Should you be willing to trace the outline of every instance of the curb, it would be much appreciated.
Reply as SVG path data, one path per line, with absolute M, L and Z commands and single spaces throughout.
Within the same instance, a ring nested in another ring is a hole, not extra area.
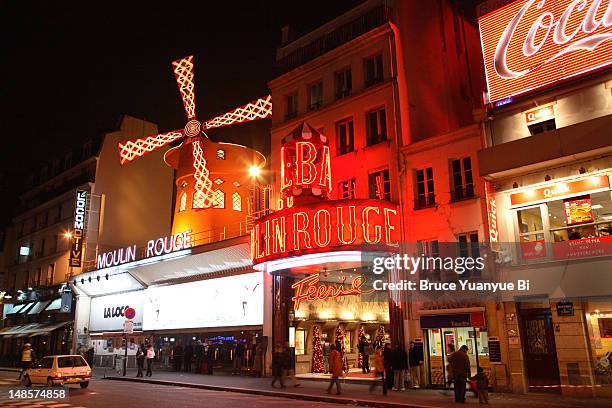
M 21 370 L 20 368 L 4 367 L 0 367 L 0 371 L 15 372 L 20 372 Z
M 173 386 L 177 386 L 210 390 L 214 391 L 231 392 L 256 395 L 311 401 L 360 406 L 387 408 L 435 408 L 428 405 L 416 405 L 408 403 L 387 402 L 363 399 L 345 398 L 319 395 L 288 393 L 280 391 L 273 391 L 244 388 L 224 387 L 220 386 L 181 382 L 163 380 L 141 379 L 122 377 L 104 377 L 103 379 L 108 380 L 145 383 L 158 385 Z

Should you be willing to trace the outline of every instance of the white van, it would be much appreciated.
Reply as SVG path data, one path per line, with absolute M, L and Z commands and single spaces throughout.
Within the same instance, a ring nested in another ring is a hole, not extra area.
M 89 380 L 91 377 L 92 371 L 85 359 L 79 355 L 59 355 L 55 356 L 47 356 L 41 359 L 37 364 L 33 364 L 26 372 L 24 380 L 26 388 L 32 385 L 45 385 L 49 386 L 80 383 L 81 388 L 86 388 L 89 384 Z

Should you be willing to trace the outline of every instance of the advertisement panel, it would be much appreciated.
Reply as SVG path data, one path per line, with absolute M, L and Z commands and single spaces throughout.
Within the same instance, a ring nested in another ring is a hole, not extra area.
M 216 327 L 262 325 L 264 313 L 263 308 L 263 273 L 249 273 L 239 275 L 166 286 L 152 287 L 146 289 L 144 297 L 144 309 L 143 330 L 180 329 Z
M 490 102 L 496 102 L 571 78 L 612 64 L 612 7 L 609 1 L 595 0 L 518 0 L 484 15 L 479 18 L 481 41 Z
M 143 303 L 144 291 L 136 291 L 92 298 L 91 303 L 89 327 L 89 332 L 99 332 L 122 331 L 124 323 L 126 319 L 124 315 L 126 309 L 131 308 L 135 309 L 135 315 L 133 319 L 134 325 L 134 330 L 142 330 L 143 320 Z
M 75 206 L 74 221 L 71 239 L 71 246 L 69 258 L 69 267 L 81 267 L 82 261 L 82 253 L 86 218 L 85 220 L 87 201 L 87 191 L 77 190 L 76 193 Z

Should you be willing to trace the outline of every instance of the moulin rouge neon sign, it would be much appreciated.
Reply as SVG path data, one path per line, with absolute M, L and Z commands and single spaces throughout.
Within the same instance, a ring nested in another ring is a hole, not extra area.
M 518 0 L 479 18 L 479 22 L 490 100 L 493 102 L 537 88 L 611 64 L 612 41 L 612 0 Z
M 353 279 L 350 287 L 345 287 L 345 283 L 346 277 L 342 277 L 341 283 L 338 286 L 322 284 L 318 285 L 320 279 L 318 274 L 312 274 L 298 281 L 291 286 L 295 291 L 295 295 L 291 298 L 294 303 L 294 310 L 298 310 L 301 303 L 304 300 L 312 302 L 319 300 L 323 301 L 329 298 L 336 298 L 341 296 L 358 295 L 370 293 L 374 291 L 373 289 L 364 291 L 362 286 L 366 283 L 366 278 L 362 276 L 357 276 Z

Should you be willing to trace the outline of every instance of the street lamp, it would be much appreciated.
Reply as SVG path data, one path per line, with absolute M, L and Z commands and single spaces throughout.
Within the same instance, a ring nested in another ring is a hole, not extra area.
M 261 168 L 255 165 L 250 165 L 248 171 L 250 176 L 254 178 L 256 178 L 260 176 L 261 172 Z

